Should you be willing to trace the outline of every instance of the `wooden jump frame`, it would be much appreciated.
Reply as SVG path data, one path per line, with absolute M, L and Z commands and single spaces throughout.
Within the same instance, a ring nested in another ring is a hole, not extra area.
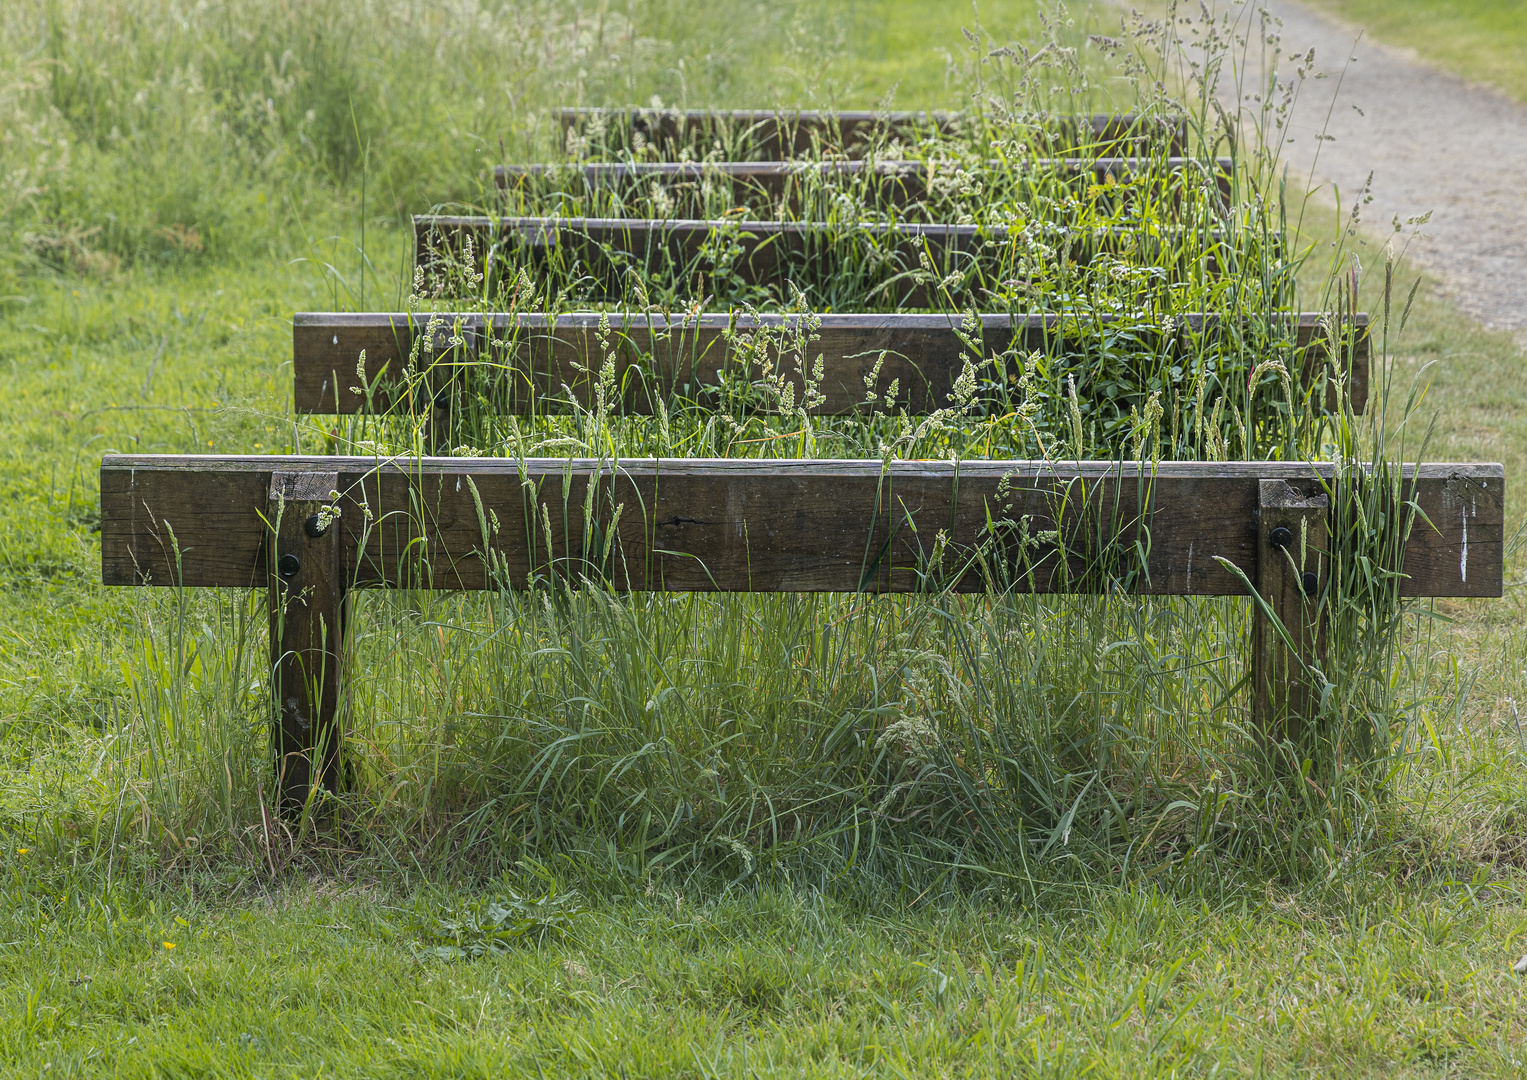
M 581 163 L 502 165 L 495 167 L 495 186 L 507 197 L 559 192 L 575 198 L 601 193 L 639 193 L 650 190 L 652 184 L 695 187 L 707 183 L 723 186 L 734 201 L 743 202 L 750 197 L 788 202 L 806 195 L 813 183 L 819 188 L 859 184 L 871 191 L 878 202 L 903 207 L 928 199 L 930 173 L 936 176 L 936 167 L 916 160 L 860 160 L 837 161 L 665 162 Z M 1038 158 L 992 165 L 1023 177 L 1087 178 L 1095 183 L 1123 183 L 1145 176 L 1154 184 L 1182 187 L 1197 171 L 1213 181 L 1221 205 L 1228 204 L 1232 189 L 1233 159 L 1220 157 L 1211 162 L 1188 158 L 1074 157 L 1070 158 Z
M 346 599 L 354 588 L 516 589 L 559 582 L 628 591 L 939 593 L 945 590 L 1202 596 L 1246 594 L 1236 567 L 1258 591 L 1251 660 L 1255 721 L 1274 740 L 1295 732 L 1312 710 L 1307 665 L 1320 665 L 1324 647 L 1323 604 L 1331 567 L 1330 492 L 1337 481 L 1334 466 L 1275 463 L 927 462 L 724 460 L 406 459 L 107 455 L 101 465 L 103 581 L 109 585 L 264 588 L 269 596 L 277 774 L 286 809 L 301 808 L 316 785 L 333 791 L 342 785 Z M 1434 464 L 1408 470 L 1396 503 L 1419 509 L 1403 551 L 1402 596 L 1501 596 L 1504 475 L 1498 464 Z
M 832 225 L 816 222 L 665 219 L 508 217 L 420 215 L 414 217 L 416 266 L 424 270 L 427 288 L 449 288 L 451 268 L 469 269 L 495 279 L 505 264 L 526 263 L 537 267 L 554 255 L 598 280 L 605 296 L 618 295 L 622 268 L 639 266 L 650 273 L 653 261 L 702 270 L 717 257 L 726 258 L 725 272 L 745 285 L 784 284 L 800 272 L 835 259 L 842 273 L 862 272 L 878 279 L 886 305 L 930 307 L 939 289 L 925 278 L 1021 256 L 1025 239 L 1015 231 L 977 225 L 911 223 Z M 1070 232 L 1067 239 L 1047 238 L 1059 258 L 1080 263 L 1101 252 L 1135 254 L 1148 247 L 1151 265 L 1189 273 L 1200 264 L 1204 273 L 1216 276 L 1239 258 L 1225 234 L 1216 229 L 1199 236 L 1178 228 L 1158 234 L 1112 228 Z M 840 245 L 861 247 L 867 264 L 857 271 L 841 264 L 846 253 Z M 916 274 L 924 257 L 934 269 L 931 275 Z
M 567 146 L 570 137 L 600 126 L 610 147 L 633 150 L 636 135 L 655 152 L 671 154 L 718 140 L 731 152 L 745 152 L 753 160 L 783 160 L 829 148 L 853 157 L 862 156 L 878 139 L 915 137 L 927 133 L 947 136 L 959 130 L 966 121 L 959 113 L 915 112 L 748 110 L 656 110 L 633 108 L 563 108 L 551 110 Z M 1139 153 L 1156 145 L 1177 156 L 1185 154 L 1188 138 L 1186 120 L 1107 114 L 1082 117 L 1056 117 L 1036 126 L 1034 142 L 1042 153 L 1064 154 L 1068 151 Z
M 628 414 L 649 414 L 676 395 L 703 406 L 713 404 L 733 355 L 732 341 L 762 325 L 780 327 L 801 322 L 794 316 L 707 315 L 669 320 L 663 316 L 586 313 L 547 316 L 299 313 L 293 319 L 294 402 L 297 413 L 348 414 L 397 406 L 391 388 L 401 386 L 414 343 L 436 319 L 438 341 L 421 343 L 419 365 L 428 375 L 420 394 L 422 408 L 449 410 L 462 373 L 471 365 L 502 363 L 503 407 L 518 412 L 565 412 L 575 404 L 587 408 L 602 357 L 598 339 L 602 321 L 608 328 L 621 396 L 615 407 Z M 816 415 L 849 415 L 866 410 L 867 378 L 873 380 L 879 408 L 917 415 L 945 406 L 970 350 L 958 331 L 959 318 L 935 314 L 828 314 L 816 317 L 805 363 L 824 362 Z M 1366 403 L 1369 373 L 1368 317 L 1359 313 L 1350 342 L 1340 339 L 1334 355 L 1328 345 L 1331 328 L 1326 316 L 1310 313 L 1285 317 L 1277 331 L 1293 344 L 1310 379 L 1326 364 L 1343 377 L 1351 407 L 1360 414 Z M 1107 326 L 1069 324 L 1059 315 L 987 315 L 981 316 L 979 361 L 1008 350 L 1085 353 L 1086 336 Z M 1138 341 L 1143 356 L 1191 356 L 1191 340 L 1220 334 L 1218 318 L 1187 313 L 1170 333 Z M 804 401 L 804 386 L 787 359 L 780 365 Z M 376 388 L 370 396 L 361 391 L 356 359 L 365 353 L 364 386 Z M 462 341 L 457 353 L 446 343 L 454 336 Z M 897 400 L 885 399 L 894 381 Z

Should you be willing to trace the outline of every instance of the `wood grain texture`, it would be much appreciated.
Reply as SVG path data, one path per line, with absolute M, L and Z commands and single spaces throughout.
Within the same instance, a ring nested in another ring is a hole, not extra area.
M 1252 638 L 1253 722 L 1270 749 L 1288 740 L 1299 746 L 1318 710 L 1318 693 L 1309 669 L 1326 667 L 1326 625 L 1319 595 L 1328 583 L 1330 497 L 1324 492 L 1299 492 L 1283 480 L 1260 480 L 1257 522 L 1257 592 L 1268 608 L 1254 613 Z M 1293 765 L 1302 757 L 1296 748 Z
M 559 316 L 443 314 L 437 315 L 434 336 L 421 344 L 416 371 L 432 363 L 481 365 L 482 370 L 499 371 L 507 387 L 505 407 L 520 412 L 557 412 L 592 401 L 591 382 L 605 355 L 598 338 L 601 317 L 608 319 L 623 412 L 650 415 L 656 402 L 680 398 L 709 406 L 719 401 L 723 373 L 736 370 L 737 354 L 759 325 L 800 324 L 798 317 L 708 314 L 685 318 L 578 313 Z M 896 406 L 918 415 L 944 406 L 968 350 L 956 332 L 958 317 L 932 314 L 823 314 L 806 352 L 808 367 L 820 355 L 826 372 L 819 391 L 827 398 L 815 413 L 835 416 L 866 410 L 866 378 L 881 364 L 876 390 L 882 399 L 897 382 Z M 330 414 L 375 411 L 393 404 L 385 385 L 401 385 L 414 340 L 423 338 L 431 317 L 405 314 L 298 313 L 293 320 L 294 397 L 296 412 Z M 982 359 L 1011 348 L 1083 355 L 1101 327 L 1069 323 L 1058 314 L 981 316 Z M 1138 347 L 1143 357 L 1194 355 L 1198 341 L 1215 337 L 1219 318 L 1191 313 L 1180 315 L 1172 340 L 1130 337 L 1114 348 Z M 1323 314 L 1291 314 L 1282 332 L 1304 352 L 1307 376 L 1327 361 L 1327 328 Z M 1355 410 L 1363 411 L 1368 378 L 1367 315 L 1358 315 L 1349 385 Z M 398 404 L 425 408 L 426 394 Z M 454 336 L 465 343 L 453 354 L 445 343 Z M 801 377 L 792 375 L 798 400 L 804 400 Z M 793 372 L 797 359 L 787 353 L 782 368 Z M 364 382 L 356 372 L 364 351 Z M 379 387 L 368 399 L 361 386 Z
M 1022 230 L 972 225 L 917 223 L 834 225 L 820 222 L 665 219 L 415 215 L 415 263 L 426 274 L 426 289 L 450 291 L 449 266 L 469 268 L 497 282 L 523 265 L 540 277 L 551 265 L 589 279 L 599 296 L 620 297 L 632 272 L 678 274 L 701 283 L 717 273 L 747 285 L 776 285 L 822 277 L 830 266 L 832 275 L 859 279 L 875 289 L 876 302 L 911 307 L 930 307 L 938 289 L 915 275 L 925 255 L 936 277 L 955 271 L 979 270 L 995 279 L 1031 253 L 1031 241 Z M 1052 256 L 1083 263 L 1102 251 L 1186 276 L 1198 268 L 1213 276 L 1236 259 L 1222 232 L 1169 229 L 1153 235 L 1140 230 L 1111 227 L 1070 232 L 1065 239 L 1046 238 Z
M 264 585 L 264 510 L 272 470 L 337 472 L 342 498 L 343 563 L 354 584 L 429 584 L 441 588 L 523 587 L 533 579 L 598 577 L 615 588 L 711 591 L 916 591 L 939 582 L 961 590 L 983 590 L 987 580 L 1025 590 L 1214 595 L 1242 592 L 1239 580 L 1215 561 L 1222 556 L 1256 581 L 1256 519 L 1262 479 L 1284 479 L 1300 494 L 1312 495 L 1333 467 L 1272 463 L 1162 463 L 1153 476 L 1134 463 L 1061 466 L 1019 461 L 901 462 L 650 459 L 607 461 L 468 459 L 377 460 L 349 458 L 109 456 L 102 463 L 103 579 L 107 584 Z M 1501 593 L 1504 477 L 1499 464 L 1432 464 L 1416 476 L 1416 500 L 1432 524 L 1417 522 L 1405 552 L 1406 595 L 1497 596 Z M 1054 529 L 1066 541 L 1067 559 L 1042 534 Z
M 808 184 L 840 186 L 857 181 L 876 199 L 895 205 L 907 205 L 927 199 L 930 164 L 916 160 L 880 160 L 871 162 L 862 160 L 803 162 L 766 161 L 746 162 L 650 162 L 506 164 L 495 167 L 495 181 L 499 189 L 509 195 L 534 196 L 557 192 L 576 198 L 603 191 L 644 192 L 655 182 L 665 186 L 710 184 L 728 187 L 735 201 L 757 198 L 793 203 Z M 990 163 L 989 168 L 1024 176 L 1083 176 L 1096 183 L 1127 180 L 1149 175 L 1162 185 L 1180 185 L 1184 175 L 1205 167 L 1223 202 L 1230 197 L 1233 159 L 1223 157 L 1209 163 L 1189 158 L 1076 157 L 1070 158 L 1038 158 Z
M 343 571 L 343 536 L 335 525 L 315 537 L 306 525 L 324 508 L 339 481 L 336 472 L 298 471 L 272 474 L 266 517 L 275 553 L 291 557 L 287 566 L 278 558 L 267 562 L 272 691 L 279 720 L 273 733 L 276 780 L 284 814 L 299 814 L 315 781 L 331 792 L 339 789 L 343 775 L 341 715 L 347 578 Z
M 640 133 L 643 143 L 658 153 L 671 155 L 717 139 L 732 153 L 746 152 L 760 160 L 781 160 L 828 147 L 858 158 L 876 141 L 893 135 L 905 139 L 932 132 L 948 135 L 957 132 L 966 121 L 959 113 L 914 111 L 666 110 L 597 107 L 552 109 L 552 115 L 565 132 L 586 132 L 596 117 L 606 132 L 605 149 L 636 149 L 632 136 Z M 1075 117 L 1056 117 L 1034 132 L 1033 141 L 1045 153 L 1062 154 L 1074 148 L 1093 153 L 1137 153 L 1154 145 L 1180 155 L 1187 145 L 1186 123 L 1123 113 Z

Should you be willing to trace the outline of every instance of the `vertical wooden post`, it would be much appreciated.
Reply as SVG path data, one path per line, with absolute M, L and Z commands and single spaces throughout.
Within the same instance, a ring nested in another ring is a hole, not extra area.
M 430 399 L 429 410 L 424 432 L 424 447 L 426 455 L 439 456 L 450 456 L 452 451 L 450 440 L 452 432 L 451 414 L 452 390 L 449 379 L 431 379 L 429 387 Z
M 346 592 L 341 557 L 341 526 L 337 520 L 325 522 L 324 509 L 332 504 L 338 473 L 277 471 L 272 475 L 267 516 L 275 531 L 267 538 L 272 682 L 277 715 L 274 743 L 276 779 L 283 813 L 300 813 L 315 783 L 332 792 L 340 788 L 342 777 L 342 727 L 339 710 L 342 676 Z
M 1326 646 L 1325 621 L 1318 601 L 1329 573 L 1329 499 L 1324 493 L 1302 494 L 1284 480 L 1261 480 L 1257 527 L 1257 591 L 1286 630 L 1287 640 L 1260 608 L 1255 611 L 1252 636 L 1253 720 L 1269 749 L 1289 740 L 1299 745 L 1316 713 L 1318 691 L 1306 673 L 1306 665 L 1324 667 Z
M 459 325 L 453 321 L 437 328 L 435 334 L 425 341 L 420 352 L 420 361 L 425 367 L 424 388 L 429 397 L 428 412 L 424 434 L 426 454 L 448 456 L 452 453 L 451 441 L 453 434 L 452 411 L 462 387 L 462 365 L 468 357 L 475 355 L 476 333 L 471 325 Z M 459 333 L 463 344 L 451 345 L 451 338 Z M 426 315 L 425 328 L 429 325 Z

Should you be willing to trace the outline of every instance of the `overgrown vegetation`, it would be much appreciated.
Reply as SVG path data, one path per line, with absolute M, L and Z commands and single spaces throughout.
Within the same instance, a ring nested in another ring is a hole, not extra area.
M 296 1055 L 351 1072 L 517 1069 L 634 1075 L 991 1068 L 1054 1076 L 1075 1072 L 1516 1069 L 1518 991 L 1489 970 L 1520 930 L 1520 736 L 1502 702 L 1520 691 L 1519 596 L 1487 610 L 1400 608 L 1382 578 L 1352 573 L 1335 595 L 1328 748 L 1367 739 L 1366 755 L 1311 754 L 1311 774 L 1268 785 L 1244 727 L 1246 602 L 1098 597 L 636 596 L 589 589 L 471 596 L 418 590 L 357 596 L 350 712 L 358 775 L 333 828 L 291 833 L 269 815 L 264 596 L 102 592 L 95 584 L 93 463 L 101 450 L 397 452 L 423 446 L 422 424 L 404 410 L 334 423 L 291 416 L 288 317 L 299 308 L 406 306 L 408 236 L 386 220 L 444 199 L 485 205 L 495 161 L 556 152 L 542 109 L 573 100 L 748 104 L 833 101 L 830 19 L 792 8 L 650 3 L 624 9 L 292 5 L 267 12 L 157 5 L 8 7 L 5 105 L 32 126 L 0 146 L 26 184 L 6 207 L 4 354 L 17 381 L 3 549 L 9 615 L 3 813 L 15 1026 L 0 1046 L 38 1068 L 271 1072 Z M 1190 224 L 1254 232 L 1225 274 L 1163 275 L 1127 258 L 1040 262 L 940 299 L 937 310 L 1058 310 L 1139 338 L 1188 311 L 1210 311 L 1245 333 L 1173 341 L 1140 363 L 1135 342 L 971 358 L 975 390 L 934 417 L 813 418 L 761 365 L 812 367 L 809 337 L 758 335 L 742 392 L 717 409 L 675 398 L 665 417 L 625 417 L 609 405 L 515 419 L 495 407 L 491 381 L 451 435 L 464 452 L 516 455 L 1329 457 L 1398 460 L 1426 442 L 1410 390 L 1414 359 L 1455 347 L 1454 323 L 1423 295 L 1399 338 L 1406 290 L 1353 275 L 1353 237 L 1283 189 L 1248 126 L 1233 143 L 1193 77 L 1233 47 L 1217 20 L 1147 26 L 1110 60 L 1084 14 L 1057 11 L 1009 55 L 978 42 L 956 91 L 989 119 L 979 142 L 922 148 L 965 176 L 936 210 L 990 221 L 1023 203 L 1044 229 Z M 1131 197 L 1043 180 L 992 191 L 972 168 L 1042 114 L 1141 108 L 1188 117 L 1195 155 L 1237 154 L 1230 211 L 1162 191 Z M 1389 305 L 1368 419 L 1328 411 L 1322 379 L 1278 336 L 1277 311 Z M 708 298 L 682 275 L 635 278 L 611 308 L 681 312 Z M 1346 489 L 1340 521 L 1394 551 L 1392 486 Z M 592 303 L 573 275 L 539 265 L 511 303 L 539 312 Z M 725 297 L 762 308 L 829 306 L 782 290 Z M 1502 456 L 1456 438 L 1446 421 L 1435 457 Z M 1143 59 L 1164 66 L 1134 88 L 1101 72 Z M 1518 388 L 1498 373 L 1500 409 L 1521 410 Z M 1257 122 L 1275 130 L 1286 103 L 1272 98 Z M 418 317 L 474 303 L 425 298 Z M 509 73 L 491 102 L 484 70 Z M 832 303 L 882 308 L 863 292 Z M 289 912 L 271 930 L 259 905 Z

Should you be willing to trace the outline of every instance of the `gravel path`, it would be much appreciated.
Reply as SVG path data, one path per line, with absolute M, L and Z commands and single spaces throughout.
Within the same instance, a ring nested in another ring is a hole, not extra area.
M 1362 211 L 1363 222 L 1377 235 L 1387 236 L 1391 220 L 1433 212 L 1408 254 L 1438 277 L 1460 308 L 1490 327 L 1512 330 L 1527 344 L 1527 115 L 1527 107 L 1495 91 L 1425 66 L 1412 53 L 1365 39 L 1353 45 L 1360 31 L 1288 0 L 1260 0 L 1252 6 L 1264 7 L 1281 20 L 1284 53 L 1315 51 L 1315 69 L 1328 73 L 1324 81 L 1307 80 L 1292 122 L 1292 142 L 1285 151 L 1292 178 L 1340 186 L 1344 208 L 1372 170 L 1372 203 Z M 1337 92 L 1328 127 L 1325 113 Z M 1335 141 L 1318 139 L 1323 128 Z

